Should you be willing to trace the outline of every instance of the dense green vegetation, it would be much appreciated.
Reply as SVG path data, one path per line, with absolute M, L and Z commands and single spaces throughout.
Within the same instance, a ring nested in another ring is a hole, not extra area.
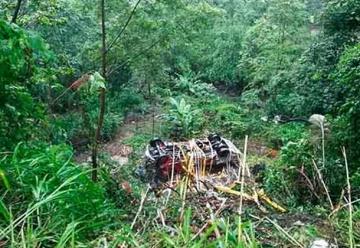
M 360 148 L 360 2 L 356 0 L 143 0 L 101 0 L 97 1 L 81 0 L 1 0 L 0 5 L 0 247 L 300 247 L 308 247 L 315 238 L 322 238 L 339 247 L 360 247 Z M 181 140 L 204 136 L 214 132 L 220 133 L 240 147 L 244 146 L 244 136 L 249 135 L 248 166 L 264 165 L 259 182 L 268 195 L 285 206 L 288 211 L 282 215 L 272 212 L 256 220 L 256 206 L 247 206 L 242 227 L 237 227 L 237 213 L 230 213 L 215 220 L 199 235 L 192 226 L 205 219 L 198 218 L 196 201 L 188 200 L 183 218 L 178 217 L 182 206 L 181 196 L 174 193 L 166 206 L 153 196 L 144 204 L 141 215 L 137 214 L 146 185 L 134 175 L 135 167 L 141 163 L 144 149 L 151 138 L 157 135 L 164 139 Z M 132 150 L 128 162 L 121 166 L 111 159 L 105 144 L 114 141 Z M 325 122 L 308 123 L 291 120 L 307 120 L 314 114 L 325 115 Z M 159 222 L 161 210 L 166 216 L 166 223 Z M 243 236 L 238 240 L 238 228 Z M 81 155 L 87 157 L 79 162 Z

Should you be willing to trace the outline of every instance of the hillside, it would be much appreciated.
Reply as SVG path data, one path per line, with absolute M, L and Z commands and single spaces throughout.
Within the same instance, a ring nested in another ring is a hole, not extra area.
M 360 247 L 360 149 L 360 3 L 356 0 L 238 0 L 101 0 L 97 1 L 79 0 L 2 0 L 0 4 L 0 247 L 302 247 L 307 248 Z

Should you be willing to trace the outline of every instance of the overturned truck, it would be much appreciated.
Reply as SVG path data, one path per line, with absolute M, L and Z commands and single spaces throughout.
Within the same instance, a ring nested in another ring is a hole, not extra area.
M 161 192 L 164 187 L 168 187 L 173 188 L 179 178 L 190 179 L 197 192 L 205 190 L 221 192 L 230 196 L 236 202 L 236 198 L 241 196 L 245 200 L 255 202 L 264 213 L 268 211 L 261 205 L 261 201 L 280 212 L 284 212 L 287 210 L 269 198 L 266 194 L 263 189 L 259 188 L 246 164 L 242 164 L 242 154 L 235 146 L 232 142 L 216 134 L 213 134 L 203 139 L 195 139 L 184 142 L 167 142 L 160 139 L 154 139 L 150 141 L 145 153 L 144 164 L 136 169 L 136 174 L 145 182 L 150 184 L 151 189 L 156 193 Z M 239 191 L 236 189 L 238 185 L 243 185 L 243 190 Z M 171 182 L 169 186 L 168 182 Z
M 213 134 L 204 139 L 195 139 L 185 142 L 167 142 L 160 139 L 154 139 L 150 141 L 145 153 L 145 160 L 143 165 L 137 169 L 136 173 L 145 181 L 150 183 L 151 188 L 155 189 L 169 181 L 171 181 L 180 176 L 185 174 L 189 174 L 198 179 L 207 174 L 216 173 L 225 170 L 232 170 L 237 171 L 240 165 L 240 159 L 241 153 L 232 142 L 216 134 Z

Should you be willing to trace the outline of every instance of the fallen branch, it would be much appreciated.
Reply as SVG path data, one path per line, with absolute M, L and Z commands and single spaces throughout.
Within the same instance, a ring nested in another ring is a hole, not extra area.
M 230 194 L 238 196 L 242 196 L 244 200 L 254 201 L 254 198 L 248 194 L 246 193 L 242 193 L 238 191 L 230 189 L 230 188 L 225 186 L 215 185 L 214 188 L 219 191 Z
M 267 203 L 268 204 L 275 209 L 283 213 L 286 212 L 286 209 L 281 206 L 275 202 L 270 199 L 265 193 L 264 190 L 260 189 L 262 190 L 260 190 L 256 192 L 260 199 Z

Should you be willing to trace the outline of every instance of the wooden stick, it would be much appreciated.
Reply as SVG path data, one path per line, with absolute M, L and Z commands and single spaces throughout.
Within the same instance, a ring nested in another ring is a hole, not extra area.
M 240 191 L 232 190 L 231 188 L 223 186 L 217 185 L 215 185 L 214 188 L 219 191 L 221 191 L 225 193 L 232 194 L 238 196 L 242 196 L 242 198 L 246 200 L 249 200 L 253 201 L 254 199 L 253 197 L 248 194 L 239 192 Z
M 244 189 L 244 178 L 246 162 L 247 149 L 248 137 L 246 134 L 245 138 L 244 151 L 243 161 L 241 171 L 241 185 L 240 194 L 239 213 L 238 232 L 238 241 L 239 245 L 241 243 L 242 235 L 242 226 L 241 228 L 242 222 L 242 217 L 241 219 L 243 203 Z M 240 174 L 239 172 L 238 179 L 240 179 Z
M 349 247 L 351 248 L 355 247 L 354 243 L 353 230 L 353 218 L 352 213 L 353 209 L 351 197 L 351 187 L 349 174 L 349 170 L 348 165 L 346 152 L 345 147 L 342 147 L 342 151 L 345 163 L 346 174 L 347 188 L 348 198 L 349 206 L 348 204 L 349 210 Z
M 265 219 L 275 226 L 276 230 L 277 229 L 284 234 L 287 238 L 292 244 L 297 246 L 301 248 L 305 248 L 305 246 L 300 243 L 296 240 L 285 230 L 279 225 L 275 222 L 269 218 L 267 217 L 265 217 Z
M 287 212 L 285 211 L 287 210 L 275 202 L 270 199 L 265 193 L 263 190 L 259 190 L 258 192 L 257 190 L 257 193 L 260 199 L 264 201 L 269 205 L 275 209 L 283 213 Z
M 140 214 L 144 205 L 145 201 L 147 197 L 147 195 L 149 191 L 150 187 L 147 187 L 146 192 L 143 194 L 139 208 L 135 217 L 131 225 L 131 229 L 133 229 L 134 225 L 135 225 L 136 221 Z
M 328 199 L 331 209 L 332 211 L 334 208 L 329 192 L 325 183 L 322 176 L 321 172 L 318 168 L 315 161 L 313 160 L 312 159 L 313 164 L 318 175 L 320 181 L 326 193 L 326 195 Z
M 216 218 L 209 203 L 206 204 L 208 209 L 209 209 L 211 221 L 214 225 L 215 221 L 215 217 Z M 217 239 L 220 239 L 221 235 L 219 230 L 217 226 L 215 224 L 214 228 L 215 227 L 214 231 Z

